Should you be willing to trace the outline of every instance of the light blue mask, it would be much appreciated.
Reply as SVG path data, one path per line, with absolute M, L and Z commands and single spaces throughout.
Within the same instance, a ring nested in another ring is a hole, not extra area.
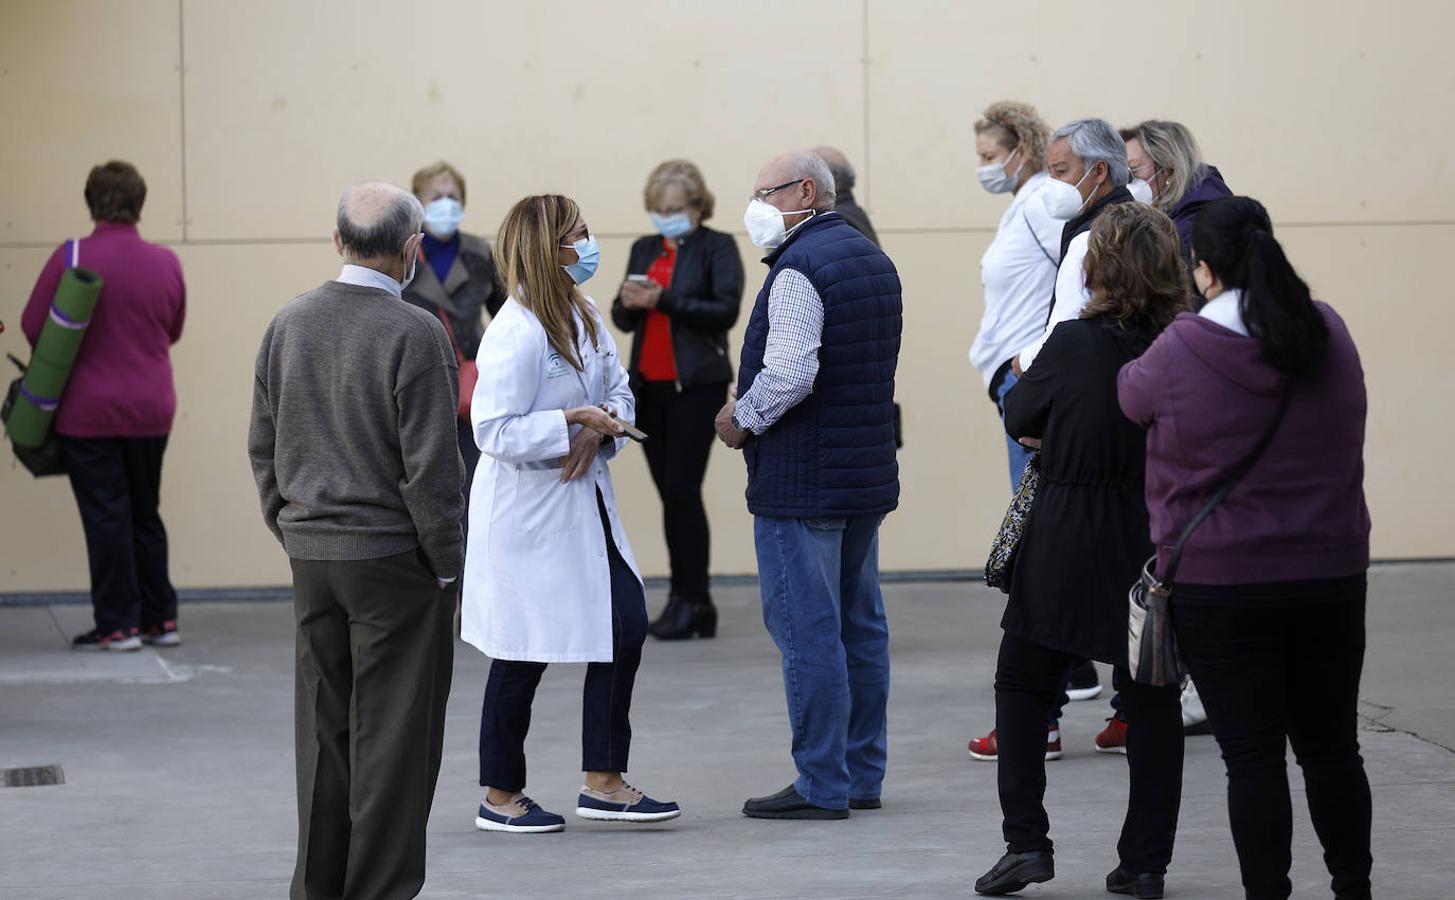
M 563 267 L 576 285 L 583 284 L 591 278 L 597 270 L 600 258 L 600 250 L 595 236 L 591 235 L 586 238 L 567 244 L 559 245 L 563 248 L 569 247 L 575 250 L 578 256 L 578 262 Z
M 668 216 L 663 216 L 653 212 L 649 213 L 653 227 L 663 236 L 670 239 L 678 239 L 690 233 L 693 227 L 688 213 L 684 211 Z
M 455 234 L 463 217 L 463 207 L 459 201 L 448 197 L 441 197 L 428 204 L 425 208 L 425 224 L 431 235 L 442 240 L 447 240 Z

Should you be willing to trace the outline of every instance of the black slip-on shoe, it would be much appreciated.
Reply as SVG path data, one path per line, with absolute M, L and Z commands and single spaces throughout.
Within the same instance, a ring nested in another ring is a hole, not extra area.
M 806 801 L 791 784 L 790 786 L 770 796 L 749 799 L 744 805 L 743 812 L 746 817 L 773 819 L 847 819 L 850 814 L 849 809 L 831 809 L 817 806 Z
M 1143 900 L 1160 900 L 1164 895 L 1164 876 L 1147 873 L 1133 873 L 1119 866 L 1106 876 L 1106 888 L 1109 893 L 1128 895 Z
M 984 895 L 1003 895 L 1018 892 L 1032 883 L 1041 883 L 1054 879 L 1054 865 L 1052 853 L 1045 851 L 1034 851 L 1022 853 L 1008 852 L 987 872 L 975 882 L 975 892 Z
M 860 799 L 850 798 L 849 805 L 849 810 L 873 810 L 880 809 L 882 805 L 880 798 L 877 797 L 873 798 L 864 798 Z

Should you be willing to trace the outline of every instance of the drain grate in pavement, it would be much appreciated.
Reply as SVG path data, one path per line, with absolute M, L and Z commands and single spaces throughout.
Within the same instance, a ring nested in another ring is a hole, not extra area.
M 60 765 L 50 765 L 46 766 L 3 769 L 3 787 L 20 787 L 64 784 L 64 774 Z

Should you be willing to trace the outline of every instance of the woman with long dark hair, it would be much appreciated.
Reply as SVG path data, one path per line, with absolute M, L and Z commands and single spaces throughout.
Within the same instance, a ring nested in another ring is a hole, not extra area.
M 1079 657 L 1111 664 L 1132 729 L 1127 748 L 1130 782 L 1127 812 L 1117 849 L 1120 862 L 1105 880 L 1109 891 L 1147 898 L 1161 897 L 1179 812 L 1183 744 L 1178 686 L 1154 687 L 1132 682 L 1127 674 L 1127 587 L 1152 550 L 1144 494 L 1145 437 L 1118 409 L 1115 378 L 1124 364 L 1140 355 L 1188 303 L 1186 274 L 1174 225 L 1163 213 L 1139 202 L 1108 205 L 1091 227 L 1085 263 L 1086 282 L 1092 296 L 1079 318 L 1058 324 L 1031 366 L 1005 397 L 1005 427 L 1012 437 L 1041 445 L 1041 482 L 1015 558 L 995 679 L 999 793 L 1007 853 L 975 883 L 978 894 L 1002 895 L 1054 877 L 1053 848 L 1045 806 L 1045 733 L 1047 714 L 1060 702 L 1065 671 Z
M 1365 643 L 1365 610 L 1370 522 L 1363 491 L 1363 447 L 1367 402 L 1360 357 L 1343 320 L 1326 304 L 1315 301 L 1275 238 L 1268 213 L 1255 199 L 1235 197 L 1209 203 L 1193 224 L 1194 280 L 1207 302 L 1198 315 L 1184 315 L 1119 376 L 1119 400 L 1128 417 L 1148 428 L 1146 498 L 1161 567 L 1181 531 L 1271 426 L 1272 441 L 1229 496 L 1185 543 L 1173 592 L 1172 619 L 1182 653 L 1197 684 L 1227 766 L 1230 821 L 1247 898 L 1288 898 L 1292 815 L 1285 759 L 1288 742 L 1303 770 L 1309 807 L 1337 899 L 1370 898 L 1370 791 L 1358 748 L 1356 707 Z

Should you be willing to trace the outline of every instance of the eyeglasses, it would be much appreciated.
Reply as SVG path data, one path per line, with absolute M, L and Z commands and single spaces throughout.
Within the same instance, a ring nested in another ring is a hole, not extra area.
M 771 188 L 767 188 L 753 193 L 750 199 L 765 201 L 768 196 L 778 191 L 800 183 L 806 179 L 800 178 L 779 185 Z

